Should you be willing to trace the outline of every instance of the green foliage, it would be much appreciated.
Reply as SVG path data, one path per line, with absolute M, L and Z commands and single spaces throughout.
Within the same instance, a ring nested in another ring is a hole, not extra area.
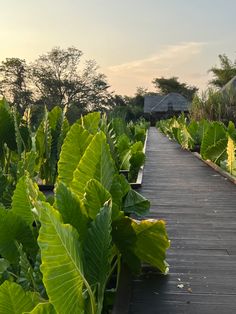
M 5 142 L 10 150 L 16 150 L 17 146 L 16 145 L 16 138 L 15 133 L 14 120 L 9 106 L 6 101 L 4 99 L 0 100 L 0 149 L 1 155 L 3 154 L 3 146 Z M 4 166 L 3 161 L 4 163 L 3 156 L 2 156 L 1 157 L 2 167 Z
M 32 224 L 35 218 L 31 210 L 32 209 L 32 205 L 30 199 L 28 191 L 28 184 L 27 180 L 28 180 L 27 176 L 22 176 L 24 177 L 21 177 L 16 186 L 16 188 L 13 195 L 12 202 L 12 212 L 17 215 L 21 217 L 29 226 L 32 226 Z
M 85 207 L 87 210 L 88 216 L 94 220 L 99 211 L 107 201 L 111 200 L 111 195 L 107 189 L 98 181 L 96 179 L 92 179 L 87 182 L 85 190 L 84 199 L 84 203 Z
M 83 275 L 83 271 L 82 252 L 77 231 L 70 225 L 63 224 L 59 213 L 45 202 L 40 209 L 40 218 L 41 226 L 38 241 L 41 251 L 42 261 L 41 270 L 43 274 L 43 281 L 47 291 L 50 300 L 57 312 L 64 313 L 84 313 L 84 299 L 83 295 L 84 289 L 85 279 Z
M 225 54 L 220 55 L 218 56 L 220 60 L 220 67 L 215 66 L 210 69 L 209 72 L 212 72 L 214 78 L 213 79 L 210 83 L 215 86 L 218 87 L 222 87 L 227 83 L 235 76 L 236 76 L 236 61 L 232 62 Z
M 44 302 L 46 303 L 39 303 L 31 312 L 27 312 L 27 314 L 57 314 L 57 313 L 54 308 L 52 304 L 48 302 Z
M 38 157 L 37 162 L 39 170 L 39 176 L 41 180 L 47 184 L 54 184 L 57 176 L 57 163 L 59 159 L 62 144 L 67 133 L 69 129 L 69 126 L 64 114 L 60 107 L 54 107 L 52 111 L 48 113 L 48 112 L 45 106 L 45 112 L 43 120 L 42 120 L 36 133 L 36 148 L 38 153 Z
M 213 122 L 206 133 L 205 134 L 202 140 L 201 147 L 201 154 L 204 159 L 209 159 L 217 163 L 220 163 L 220 161 L 225 159 L 226 155 L 227 142 L 227 138 L 226 129 L 224 125 L 218 122 Z
M 165 259 L 165 254 L 166 250 L 169 246 L 169 241 L 167 240 L 167 236 L 165 227 L 165 223 L 163 221 L 147 220 L 141 221 L 133 221 L 132 225 L 137 237 L 136 247 L 135 252 L 140 259 L 156 267 L 164 273 L 168 272 L 168 268 Z
M 203 159 L 209 159 L 220 166 L 231 174 L 236 175 L 235 146 L 236 148 L 236 132 L 234 123 L 230 121 L 227 128 L 223 123 L 216 121 L 201 120 L 199 121 L 192 120 L 188 123 L 175 118 L 171 118 L 173 119 L 158 121 L 157 126 L 161 131 L 170 138 L 179 142 L 184 148 L 199 151 Z M 183 137 L 179 134 L 184 130 Z
M 32 150 L 28 152 L 22 151 L 21 155 L 25 153 L 24 161 L 18 164 L 18 178 L 10 209 L 0 208 L 0 281 L 8 280 L 15 281 L 13 290 L 9 288 L 13 298 L 18 293 L 23 304 L 28 302 L 28 296 L 37 297 L 37 302 L 33 302 L 30 307 L 23 308 L 26 313 L 75 313 L 100 314 L 105 311 L 104 306 L 108 302 L 104 298 L 112 274 L 119 276 L 120 262 L 125 261 L 133 273 L 139 273 L 142 261 L 146 261 L 159 268 L 162 272 L 166 272 L 167 268 L 164 261 L 168 240 L 163 223 L 157 221 L 147 222 L 148 227 L 139 230 L 136 221 L 126 215 L 134 214 L 140 216 L 147 213 L 150 205 L 149 201 L 133 190 L 124 176 L 119 174 L 118 169 L 112 157 L 111 148 L 115 148 L 116 136 L 104 117 L 101 121 L 99 113 L 87 115 L 73 125 L 67 134 L 61 149 L 54 201 L 49 204 L 42 195 L 34 181 L 38 171 L 44 170 L 44 174 L 51 178 L 51 173 L 46 173 L 47 167 L 56 164 L 61 143 L 59 139 L 63 126 L 61 109 L 55 108 L 53 112 L 45 112 L 44 119 L 37 131 L 36 142 L 32 141 Z M 129 167 L 140 165 L 139 159 L 142 155 L 145 124 L 137 129 L 135 125 L 125 125 L 128 135 Z M 1 299 L 1 289 L 5 289 L 5 283 L 0 288 L 0 308 L 6 304 Z M 38 156 L 38 168 L 33 166 L 36 155 Z M 34 170 L 32 175 L 25 173 L 25 168 Z M 149 244 L 146 254 L 143 247 Z M 120 140 L 120 150 L 125 147 Z M 119 128 L 122 124 L 117 120 Z M 28 294 L 23 291 L 28 290 Z
M 110 189 L 112 182 L 113 176 L 115 172 L 114 163 L 111 157 L 109 147 L 106 141 L 106 135 L 101 131 L 94 136 L 92 140 L 78 164 L 77 168 L 74 172 L 72 184 L 72 188 L 81 198 L 85 191 L 86 185 L 89 180 L 93 178 L 97 180 L 108 190 Z
M 150 202 L 140 194 L 135 191 L 131 189 L 130 189 L 126 196 L 125 196 L 123 205 L 123 209 L 126 214 L 135 214 L 139 216 L 143 216 L 148 213 L 148 211 L 150 207 Z
M 22 313 L 31 311 L 34 307 L 39 301 L 38 297 L 35 293 L 31 292 L 25 292 L 21 286 L 13 282 L 5 281 L 0 287 L 0 313 L 18 314 L 22 314 Z
M 11 263 L 16 264 L 19 260 L 19 252 L 17 248 L 17 243 L 21 243 L 23 245 L 24 251 L 28 253 L 33 259 L 37 252 L 38 248 L 35 237 L 32 230 L 22 218 L 11 211 L 3 210 L 5 209 L 0 209 L 0 252 L 1 256 L 7 259 Z
M 115 255 L 112 249 L 111 222 L 111 209 L 109 206 L 105 206 L 105 207 L 101 209 L 91 224 L 86 238 L 84 244 L 84 252 L 85 270 L 85 274 L 89 284 L 95 291 L 97 302 L 97 312 L 100 313 L 102 312 L 104 294 L 108 279 L 111 273 L 112 267 L 111 262 Z
M 86 232 L 87 232 L 88 216 L 84 205 L 75 193 L 71 189 L 71 188 L 61 181 L 59 181 L 56 188 L 55 195 L 55 206 L 60 213 L 65 224 L 69 223 L 75 228 L 76 228 L 79 233 L 81 239 L 84 239 Z
M 76 122 L 70 129 L 63 144 L 58 165 L 58 179 L 69 185 L 73 178 L 73 174 L 79 162 L 91 140 L 94 137 L 80 125 Z

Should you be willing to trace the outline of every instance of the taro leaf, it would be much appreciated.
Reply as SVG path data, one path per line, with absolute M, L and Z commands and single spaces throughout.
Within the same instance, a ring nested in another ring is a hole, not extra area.
M 146 134 L 146 130 L 143 126 L 137 125 L 135 125 L 135 139 L 137 142 L 140 141 L 143 143 L 145 142 Z
M 28 191 L 28 187 L 27 176 L 22 176 L 24 177 L 21 177 L 17 184 L 13 195 L 12 202 L 12 212 L 17 215 L 21 217 L 29 226 L 32 226 L 33 220 L 34 222 L 34 217 L 32 212 L 31 210 L 33 206 L 32 205 L 30 200 L 30 196 Z
M 126 134 L 121 134 L 117 139 L 116 148 L 118 152 L 119 156 L 120 163 L 119 165 L 119 169 L 128 170 L 129 170 L 130 166 L 129 160 L 131 156 L 130 145 L 131 145 L 130 140 Z
M 130 149 L 130 145 L 131 143 L 129 137 L 125 134 L 120 135 L 117 139 L 116 148 L 117 148 L 120 155 L 121 155 L 125 152 Z
M 24 159 L 19 160 L 18 164 L 17 165 L 17 176 L 18 180 L 24 175 L 26 171 L 28 172 L 31 178 L 32 178 L 35 176 L 36 172 L 36 165 L 37 153 L 32 150 L 30 152 L 26 152 L 25 155 Z
M 70 224 L 63 224 L 59 212 L 57 211 L 47 203 L 42 203 L 40 217 L 41 226 L 38 241 L 41 251 L 42 262 L 41 266 L 41 270 L 43 274 L 43 281 L 46 288 L 49 299 L 57 312 L 62 314 L 75 313 L 84 313 L 84 290 L 83 288 L 85 283 L 87 289 L 90 289 L 83 275 L 82 256 L 82 251 L 80 246 L 78 232 Z
M 142 165 L 144 164 L 145 160 L 145 155 L 142 151 L 138 151 L 134 153 L 132 153 L 130 160 L 130 167 L 129 178 L 129 182 L 135 182 L 137 178 L 138 174 L 139 171 Z
M 58 177 L 60 181 L 62 181 L 68 185 L 70 184 L 73 178 L 73 174 L 79 162 L 91 140 L 93 136 L 86 130 L 82 126 L 77 123 L 75 123 L 70 129 L 66 137 L 62 146 L 60 157 L 58 164 Z
M 45 107 L 45 111 L 43 119 L 40 124 L 38 128 L 35 136 L 36 140 L 36 146 L 40 161 L 40 164 L 43 163 L 44 159 L 50 159 L 51 149 L 51 144 L 52 138 L 48 116 L 48 112 L 46 108 Z
M 94 135 L 94 133 L 95 135 L 98 131 L 100 120 L 100 113 L 98 112 L 92 112 L 80 118 L 79 122 L 83 127 L 85 129 L 90 133 Z
M 135 252 L 136 248 L 137 235 L 132 226 L 132 221 L 131 219 L 127 217 L 123 217 L 123 218 L 113 221 L 112 226 L 112 235 L 113 241 L 122 255 L 122 257 L 124 261 L 129 267 L 132 272 L 136 274 L 140 273 L 141 267 L 141 263 Z
M 62 110 L 59 106 L 55 106 L 49 113 L 48 115 L 49 127 L 50 125 L 51 138 L 50 159 L 47 160 L 47 162 L 50 167 L 52 174 L 52 178 L 56 176 L 56 170 L 57 172 L 56 166 L 58 159 L 59 155 L 58 146 L 58 142 L 60 138 L 61 131 L 63 122 L 63 114 Z
M 234 142 L 236 142 L 236 131 L 234 123 L 231 121 L 230 121 L 228 125 L 227 132 L 230 137 L 231 137 Z
M 0 258 L 0 275 L 2 275 L 7 269 L 10 265 L 10 263 L 8 262 L 9 261 L 3 258 Z
M 108 280 L 111 268 L 112 256 L 112 247 L 111 224 L 111 208 L 108 206 L 104 206 L 97 215 L 95 219 L 91 224 L 90 228 L 89 228 L 87 237 L 84 243 L 85 269 L 85 274 L 88 281 L 91 287 L 95 287 L 97 292 L 97 313 L 101 313 L 105 288 Z
M 112 220 L 118 219 L 121 215 L 121 212 L 119 211 L 123 210 L 123 199 L 127 194 L 130 190 L 131 188 L 129 184 L 123 175 L 121 173 L 120 175 L 116 174 L 113 178 L 112 187 L 111 185 L 110 193 L 112 196 Z
M 59 106 L 56 106 L 49 112 L 48 116 L 50 127 L 52 130 L 56 131 L 58 128 L 58 126 L 60 126 L 59 129 L 60 128 L 62 123 L 63 115 L 62 110 Z
M 180 132 L 179 126 L 177 127 L 172 127 L 172 134 L 171 138 L 173 138 L 180 144 L 179 136 L 179 132 Z
M 59 160 L 60 156 L 61 149 L 67 134 L 70 129 L 70 126 L 68 121 L 66 117 L 64 116 L 58 140 L 57 141 L 57 150 L 58 154 L 57 156 L 57 160 Z
M 106 190 L 102 184 L 98 181 L 94 179 L 90 179 L 92 180 L 89 180 L 85 188 L 84 203 L 84 205 L 87 210 L 88 214 L 90 218 L 95 219 L 96 216 L 107 201 L 111 199 L 111 195 L 108 190 Z
M 150 207 L 150 202 L 140 194 L 137 192 L 131 189 L 127 194 L 124 200 L 123 205 L 123 209 L 126 214 L 135 214 L 139 216 L 143 216 L 143 215 L 147 214 Z
M 39 296 L 36 294 L 32 292 L 25 292 L 21 286 L 13 282 L 7 281 L 5 281 L 0 287 L 0 313 L 5 314 L 5 313 L 10 314 L 22 314 L 22 313 L 31 311 L 39 301 Z
M 55 196 L 55 205 L 59 212 L 61 213 L 62 217 L 64 223 L 68 223 L 70 224 L 77 229 L 78 233 L 82 241 L 87 231 L 87 229 L 88 219 L 86 210 L 84 206 L 80 200 L 72 190 L 62 182 L 58 182 L 56 189 Z
M 194 141 L 187 129 L 186 125 L 182 125 L 182 123 L 179 128 L 178 137 L 179 142 L 181 146 L 185 149 L 191 149 L 193 147 L 194 143 Z
M 106 135 L 101 131 L 95 135 L 87 148 L 78 165 L 74 173 L 74 177 L 71 186 L 75 193 L 82 199 L 84 195 L 86 186 L 88 181 L 92 179 L 96 179 L 98 181 L 109 191 L 112 184 L 113 177 L 115 173 L 114 163 L 111 157 L 109 146 L 106 141 Z
M 206 133 L 205 134 L 202 140 L 201 147 L 201 154 L 204 159 L 209 159 L 215 162 L 222 160 L 224 160 L 226 156 L 225 155 L 227 143 L 227 136 L 226 132 L 225 127 L 222 123 L 217 122 L 213 122 Z
M 18 182 L 15 189 L 12 200 L 12 212 L 17 215 L 21 218 L 30 226 L 32 226 L 32 224 L 35 219 L 35 217 L 32 211 L 33 206 L 34 208 L 34 203 L 38 201 L 44 201 L 45 197 L 43 193 L 39 191 L 39 189 L 36 183 L 35 183 L 30 179 L 29 179 L 28 175 L 24 175 L 26 176 L 21 177 Z
M 23 313 L 26 314 L 57 314 L 57 313 L 54 308 L 52 304 L 48 302 L 44 302 L 46 303 L 40 303 L 30 312 Z
M 125 134 L 130 138 L 132 138 L 132 134 L 130 130 L 128 128 L 124 119 L 118 118 L 114 118 L 112 121 L 112 127 L 115 132 L 117 136 L 117 137 L 121 135 Z
M 199 144 L 200 146 L 205 135 L 208 131 L 209 127 L 211 126 L 211 122 L 207 121 L 209 120 L 201 119 L 203 120 L 199 121 L 198 126 L 198 132 Z
M 161 220 L 155 220 L 150 219 L 146 220 L 139 221 L 133 220 L 132 223 L 132 227 L 136 234 L 137 240 L 135 248 L 135 254 L 139 257 L 141 261 L 146 262 L 158 268 L 162 273 L 167 273 L 168 269 L 166 262 L 165 263 L 166 251 L 169 246 L 169 241 L 167 235 L 165 226 L 165 222 Z
M 37 253 L 38 249 L 37 243 L 32 231 L 30 228 L 22 218 L 16 215 L 11 211 L 1 210 L 0 211 L 0 255 L 5 258 L 11 263 L 17 263 L 19 257 L 19 253 L 16 244 L 16 242 L 22 243 L 25 252 L 29 254 L 31 257 L 35 257 L 36 253 Z
M 227 148 L 227 138 L 223 138 L 223 139 L 218 140 L 215 145 L 210 146 L 206 149 L 204 151 L 204 159 L 208 159 L 218 164 L 221 164 L 219 163 L 227 158 L 226 152 Z
M 17 244 L 18 251 L 20 256 L 19 265 L 20 270 L 19 275 L 17 279 L 17 283 L 18 283 L 26 290 L 30 290 L 30 288 L 31 288 L 35 289 L 33 290 L 39 292 L 39 289 L 38 291 L 37 287 L 34 276 L 34 271 L 25 252 L 24 253 L 23 248 L 21 244 L 19 245 Z
M 193 120 L 188 124 L 187 129 L 188 131 L 194 141 L 194 143 L 200 145 L 198 133 L 198 122 L 197 122 L 194 120 Z

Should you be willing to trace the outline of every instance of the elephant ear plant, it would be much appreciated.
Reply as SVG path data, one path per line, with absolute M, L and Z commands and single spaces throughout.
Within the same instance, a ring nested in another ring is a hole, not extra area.
M 129 217 L 131 213 L 140 216 L 148 212 L 149 202 L 137 192 L 133 191 L 123 175 L 119 174 L 112 157 L 105 133 L 99 129 L 99 113 L 93 113 L 80 120 L 71 127 L 62 146 L 58 167 L 58 178 L 56 182 L 54 204 L 49 204 L 29 177 L 26 174 L 18 184 L 13 197 L 12 209 L 8 210 L 2 209 L 4 215 L 14 217 L 16 227 L 10 219 L 6 220 L 9 225 L 3 232 L 0 227 L 0 253 L 2 257 L 0 261 L 0 271 L 2 284 L 0 288 L 0 314 L 7 308 L 7 313 L 58 313 L 65 314 L 72 313 L 99 314 L 103 312 L 109 282 L 112 276 L 116 275 L 118 281 L 121 263 L 126 263 L 132 272 L 139 273 L 141 268 L 141 262 L 146 262 L 158 268 L 161 272 L 166 273 L 168 269 L 165 259 L 165 252 L 169 245 L 164 222 L 155 220 L 144 220 L 140 221 Z M 14 233 L 10 238 L 14 256 L 10 256 L 3 239 L 9 238 L 9 233 Z M 25 259 L 29 260 L 28 274 L 23 273 L 22 265 Z M 28 243 L 20 230 L 28 231 Z M 23 278 L 28 278 L 29 284 L 22 286 Z M 16 307 L 12 302 L 13 298 L 17 300 Z M 34 250 L 28 250 L 33 244 Z

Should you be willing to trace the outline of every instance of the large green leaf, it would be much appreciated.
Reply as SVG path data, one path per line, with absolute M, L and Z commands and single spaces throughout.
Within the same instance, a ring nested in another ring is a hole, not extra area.
M 43 281 L 46 288 L 49 299 L 57 312 L 62 314 L 75 313 L 84 313 L 84 284 L 90 292 L 90 297 L 93 296 L 90 288 L 83 275 L 82 251 L 80 247 L 78 232 L 71 225 L 63 224 L 59 212 L 57 211 L 47 203 L 42 203 L 40 217 L 41 226 L 38 241 L 41 251 L 42 262 L 41 269 L 43 276 Z M 91 303 L 94 304 L 93 298 Z
M 131 156 L 131 152 L 130 149 L 131 144 L 130 140 L 126 134 L 121 134 L 117 139 L 116 148 L 119 155 L 120 164 L 119 165 L 119 169 L 128 170 L 129 170 L 130 165 L 129 160 Z
M 227 158 L 226 149 L 227 151 L 227 138 L 223 138 L 219 140 L 218 140 L 215 145 L 209 146 L 208 147 L 208 148 L 204 150 L 204 159 L 208 159 L 218 164 L 221 164 L 219 163 Z
M 37 153 L 34 151 L 32 150 L 29 152 L 24 153 L 24 158 L 18 161 L 17 168 L 17 175 L 18 179 L 25 175 L 26 170 L 32 179 L 36 174 L 36 165 Z
M 226 129 L 224 125 L 218 122 L 213 122 L 206 133 L 205 134 L 202 140 L 200 153 L 204 159 L 209 159 L 215 162 L 225 159 L 224 155 L 226 151 L 227 142 L 227 138 Z
M 0 313 L 3 314 L 22 314 L 22 313 L 31 311 L 39 301 L 39 299 L 35 293 L 29 292 L 25 292 L 21 286 L 13 282 L 5 281 L 0 287 Z
M 112 200 L 113 206 L 116 205 L 119 210 L 123 210 L 123 199 L 131 189 L 131 188 L 128 182 L 124 176 L 125 175 L 119 174 L 121 175 L 116 174 L 113 178 L 112 185 L 110 191 L 111 196 L 112 194 Z
M 58 141 L 62 139 L 60 137 L 64 118 L 62 110 L 59 106 L 56 106 L 49 112 L 48 117 L 49 123 L 51 136 L 51 140 L 50 157 L 46 162 L 48 166 L 49 167 L 50 167 L 51 178 L 50 179 L 51 183 L 54 183 L 56 177 L 57 167 L 57 162 L 59 158 L 59 154 L 60 152 L 58 149 L 62 148 L 58 145 Z
M 127 194 L 124 200 L 123 205 L 123 209 L 126 214 L 135 214 L 139 216 L 143 216 L 143 215 L 147 214 L 150 207 L 150 202 L 140 194 L 137 192 L 131 189 Z
M 44 302 L 46 303 L 40 303 L 30 312 L 24 313 L 27 314 L 57 314 L 57 313 L 54 308 L 52 304 L 48 302 Z
M 50 125 L 48 117 L 48 112 L 46 108 L 45 107 L 45 111 L 43 119 L 40 124 L 37 130 L 36 135 L 36 147 L 38 152 L 39 158 L 39 162 L 40 164 L 44 162 L 44 158 L 47 159 L 51 158 L 50 157 L 51 151 L 51 144 L 52 138 L 51 134 Z
M 10 265 L 10 263 L 8 262 L 9 261 L 3 258 L 0 258 L 0 275 L 1 275 L 5 272 Z M 0 277 L 1 279 L 1 276 Z
M 194 141 L 185 124 L 181 124 L 179 128 L 178 139 L 181 146 L 185 149 L 191 149 L 193 147 L 194 143 Z
M 94 135 L 95 134 L 98 132 L 100 120 L 100 113 L 98 112 L 91 112 L 93 113 L 88 113 L 87 115 L 80 117 L 82 118 L 78 121 L 83 127 L 85 129 L 90 133 Z
M 77 196 L 71 189 L 62 182 L 58 182 L 56 189 L 55 196 L 55 205 L 61 214 L 64 223 L 68 223 L 70 224 L 77 229 L 81 239 L 83 239 L 87 231 L 87 229 L 88 219 L 86 210 L 83 205 L 83 204 Z
M 73 174 L 79 162 L 91 140 L 93 136 L 86 130 L 82 126 L 77 123 L 75 123 L 70 129 L 66 137 L 62 146 L 60 157 L 58 164 L 58 177 L 60 181 L 62 181 L 68 185 L 70 184 L 73 178 Z
M 136 181 L 138 173 L 141 167 L 144 163 L 145 159 L 145 155 L 143 152 L 143 143 L 140 141 L 135 143 L 131 146 L 131 157 L 129 161 L 130 163 L 129 181 L 132 182 Z
M 19 253 L 17 247 L 16 242 L 22 243 L 25 253 L 26 251 L 32 258 L 36 255 L 38 248 L 36 240 L 32 231 L 25 221 L 20 217 L 15 214 L 11 211 L 7 211 L 0 208 L 0 254 L 12 263 L 16 263 L 19 258 Z
M 28 180 L 27 176 L 22 176 L 24 177 L 21 177 L 16 186 L 16 188 L 13 195 L 12 202 L 12 212 L 21 217 L 27 224 L 31 226 L 34 220 L 34 216 L 31 210 L 33 206 L 32 206 L 28 189 Z
M 124 217 L 113 221 L 112 226 L 112 235 L 113 241 L 122 255 L 123 260 L 129 267 L 131 271 L 137 274 L 140 272 L 141 268 L 141 263 L 139 258 L 135 253 L 137 238 L 136 232 L 134 230 L 132 226 L 132 221 L 129 217 Z
M 87 148 L 78 165 L 74 173 L 74 177 L 72 183 L 72 189 L 78 194 L 80 198 L 83 198 L 85 192 L 85 188 L 89 180 L 94 179 L 98 180 L 108 191 L 112 184 L 113 176 L 115 173 L 114 163 L 111 157 L 109 146 L 106 141 L 106 135 L 101 131 L 95 135 Z
M 146 262 L 158 268 L 161 272 L 166 273 L 168 269 L 165 259 L 166 255 L 166 251 L 169 246 L 169 241 L 167 235 L 164 221 L 160 220 L 154 220 L 151 219 L 147 220 L 138 221 L 134 220 L 132 222 L 132 226 L 136 233 L 137 239 L 135 250 L 136 255 L 140 258 L 141 261 Z
M 97 313 L 100 314 L 102 310 L 104 293 L 108 278 L 111 270 L 112 254 L 112 248 L 111 225 L 111 208 L 108 206 L 104 206 L 100 211 L 93 222 L 92 221 L 91 226 L 89 229 L 87 237 L 84 243 L 85 262 L 85 271 L 86 277 L 91 287 L 96 288 L 97 300 Z
M 194 141 L 194 143 L 199 145 L 200 144 L 198 134 L 199 124 L 195 120 L 191 120 L 187 127 L 187 129 L 188 131 Z
M 98 181 L 94 179 L 92 179 L 88 181 L 88 182 L 85 189 L 84 202 L 84 204 L 87 210 L 88 214 L 90 218 L 94 219 L 100 210 L 104 205 L 104 203 L 111 199 L 111 195 L 108 190 L 106 190 L 102 184 Z

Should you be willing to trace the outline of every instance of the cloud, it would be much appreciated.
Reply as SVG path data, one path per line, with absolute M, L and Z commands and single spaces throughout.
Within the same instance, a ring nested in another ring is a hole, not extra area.
M 192 58 L 192 57 L 201 53 L 202 49 L 205 44 L 200 42 L 187 42 L 189 43 L 184 43 L 176 45 L 171 45 L 163 48 L 160 52 L 146 58 L 125 63 L 118 65 L 110 66 L 108 69 L 110 72 L 117 73 L 131 72 L 136 74 L 140 73 L 145 73 L 148 71 L 156 72 L 156 70 L 160 70 L 165 71 L 170 70 L 176 66 L 185 63 Z
M 206 74 L 199 72 L 199 69 L 194 68 L 194 63 L 201 55 L 206 44 L 202 42 L 187 42 L 163 47 L 159 52 L 145 58 L 107 67 L 106 73 L 115 89 L 120 89 L 122 92 L 132 88 L 134 92 L 137 86 L 145 86 L 150 87 L 153 78 L 162 76 L 166 77 L 171 76 L 177 76 L 182 79 L 189 78 L 191 77 L 193 82 L 189 82 L 189 84 L 194 84 L 194 81 L 201 81 Z

